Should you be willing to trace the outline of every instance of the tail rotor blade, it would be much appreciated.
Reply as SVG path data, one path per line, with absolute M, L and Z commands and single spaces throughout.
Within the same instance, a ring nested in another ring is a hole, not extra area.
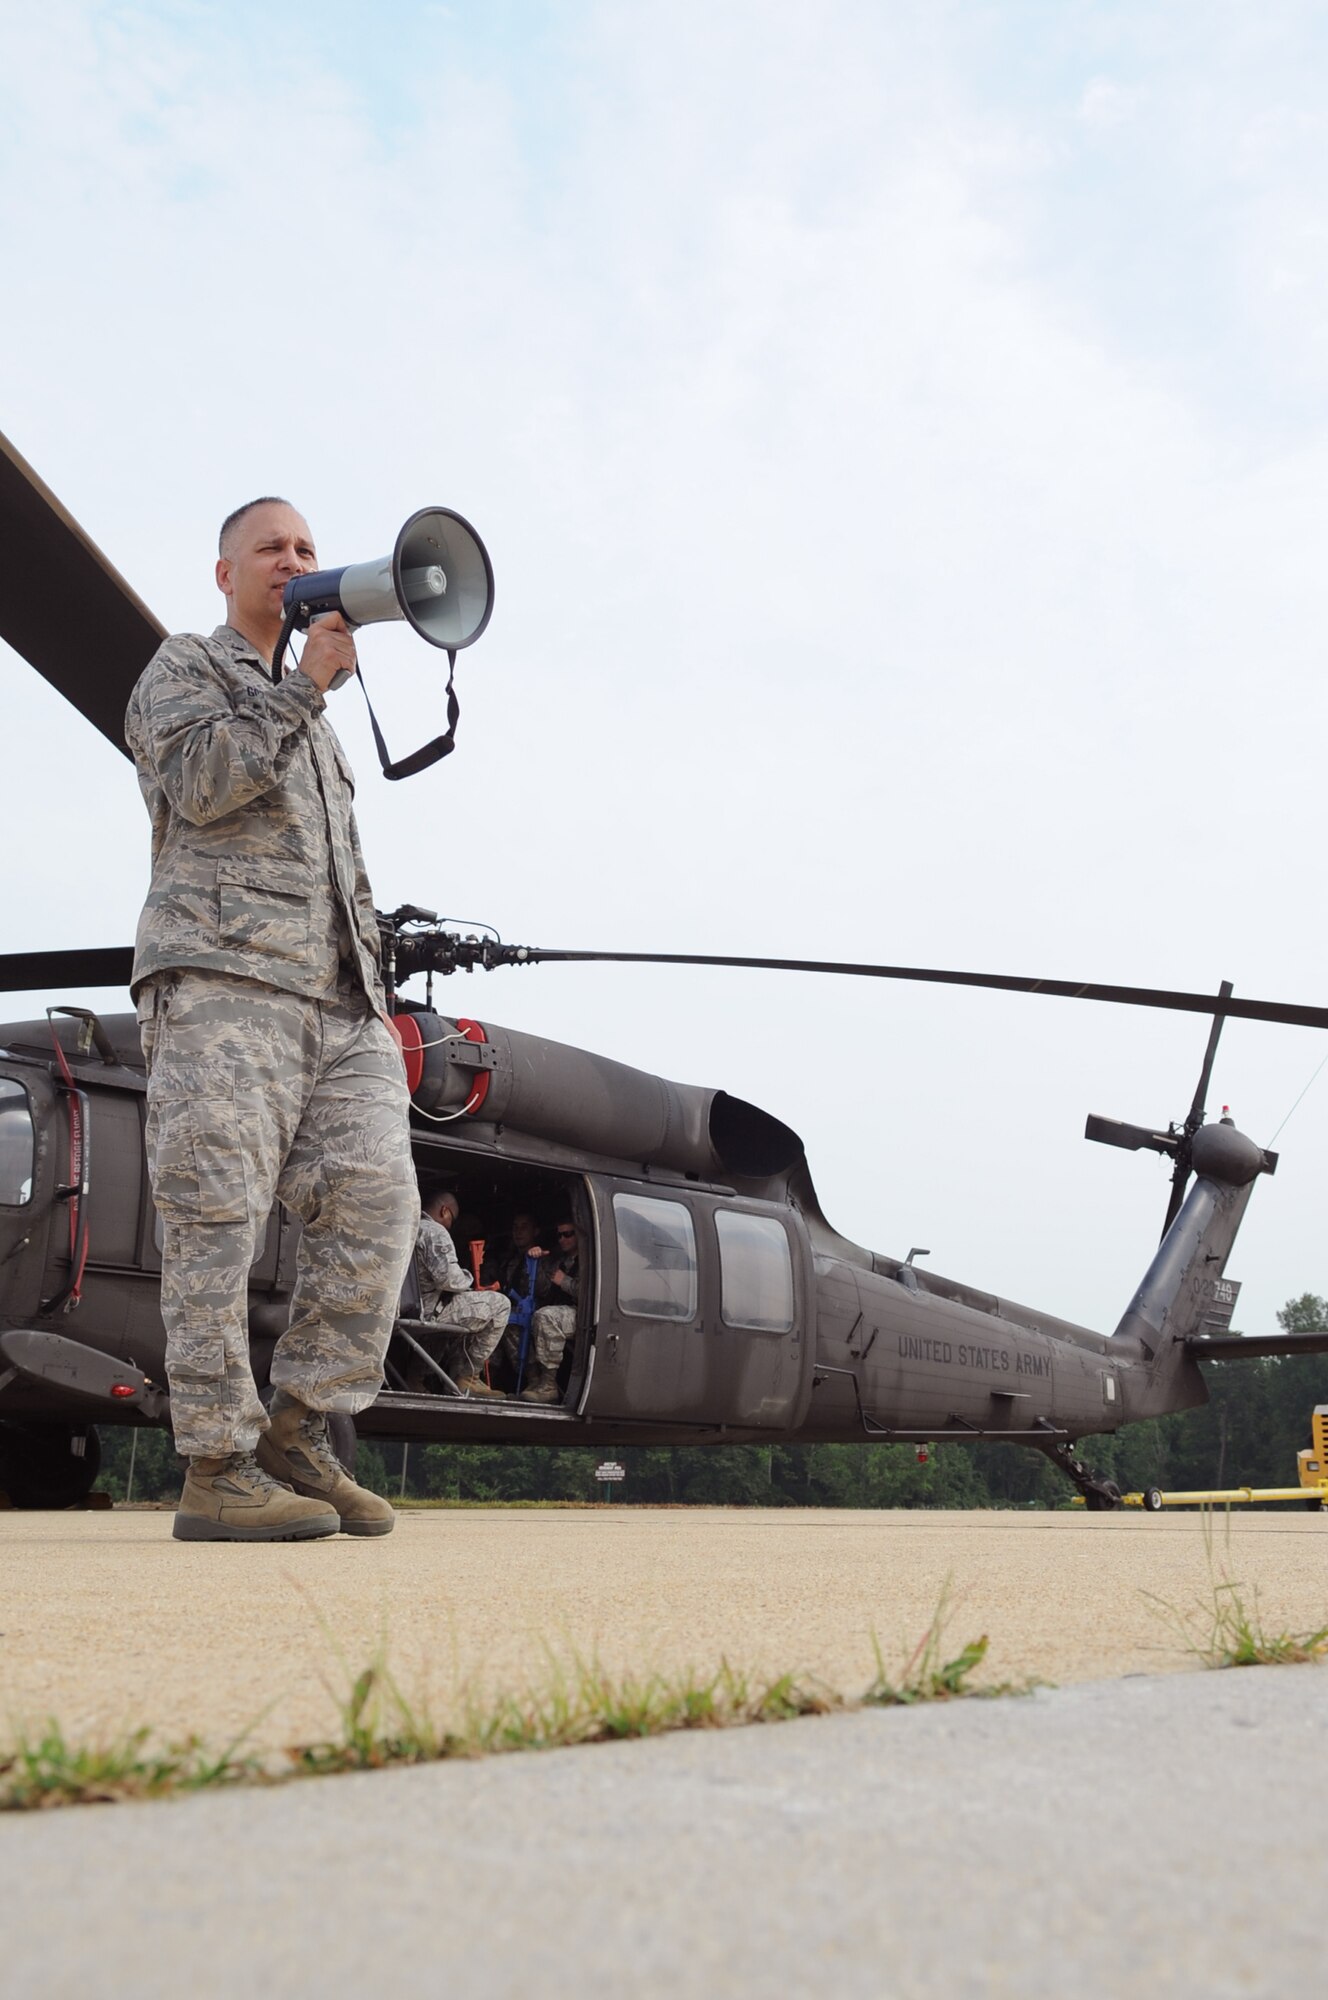
M 1231 981 L 1223 981 L 1219 989 L 1219 1007 L 1214 1014 L 1196 1092 L 1182 1131 L 1177 1149 L 1170 1196 L 1162 1233 L 1165 1238 L 1182 1205 L 1192 1171 L 1191 1164 L 1193 1140 L 1205 1118 L 1207 1093 L 1218 1043 L 1226 1016 L 1223 1004 L 1230 999 L 1233 989 Z
M 1206 1099 L 1217 1047 L 1226 1016 L 1220 1007 L 1215 1011 L 1199 1079 L 1187 1124 L 1187 1130 L 1197 1131 L 1205 1115 Z M 1232 981 L 1222 981 L 1219 990 L 1219 1003 L 1227 1001 L 1233 993 Z

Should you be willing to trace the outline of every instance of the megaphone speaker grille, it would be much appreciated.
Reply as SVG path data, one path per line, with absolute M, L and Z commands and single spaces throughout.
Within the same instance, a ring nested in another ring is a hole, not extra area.
M 397 597 L 411 626 L 433 645 L 455 651 L 473 644 L 483 633 L 491 615 L 494 593 L 493 569 L 485 546 L 470 524 L 448 508 L 422 508 L 407 520 L 398 536 L 392 560 L 392 574 Z

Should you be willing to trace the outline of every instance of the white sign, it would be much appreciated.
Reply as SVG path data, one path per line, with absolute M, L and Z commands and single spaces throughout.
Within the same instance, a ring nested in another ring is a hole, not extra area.
M 618 1462 L 607 1461 L 596 1467 L 595 1480 L 606 1483 L 621 1481 L 626 1478 L 626 1468 Z

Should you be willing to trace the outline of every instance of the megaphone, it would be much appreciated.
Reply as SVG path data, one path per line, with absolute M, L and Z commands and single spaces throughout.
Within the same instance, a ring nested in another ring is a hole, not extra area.
M 486 548 L 471 525 L 451 509 L 432 507 L 419 510 L 405 521 L 389 558 L 294 577 L 283 589 L 283 625 L 270 668 L 274 684 L 281 681 L 284 655 L 292 631 L 307 628 L 316 617 L 339 611 L 351 627 L 403 619 L 430 644 L 448 650 L 449 670 L 446 694 L 447 732 L 404 759 L 392 760 L 359 671 L 383 774 L 391 780 L 417 774 L 452 751 L 459 711 L 452 678 L 456 652 L 474 643 L 483 634 L 491 615 L 494 592 L 493 571 Z M 331 681 L 333 689 L 350 675 L 347 668 Z
M 429 644 L 455 652 L 472 644 L 483 634 L 491 615 L 494 592 L 493 569 L 485 546 L 471 525 L 451 509 L 432 507 L 419 510 L 404 523 L 390 557 L 292 578 L 283 592 L 283 609 L 288 624 L 304 629 L 318 615 L 339 611 L 351 626 L 405 619 Z

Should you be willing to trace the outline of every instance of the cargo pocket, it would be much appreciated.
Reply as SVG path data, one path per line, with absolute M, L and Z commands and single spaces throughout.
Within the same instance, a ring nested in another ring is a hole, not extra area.
M 146 1069 L 150 1074 L 161 1027 L 170 1001 L 179 983 L 179 972 L 174 971 L 153 976 L 141 990 L 136 1007 L 136 1016 Z
M 223 949 L 305 965 L 307 959 L 311 918 L 311 902 L 305 877 L 292 873 L 285 877 L 273 863 L 251 861 L 218 865 L 218 942 Z
M 232 1097 L 189 1097 L 165 1092 L 149 1105 L 148 1146 L 155 1206 L 163 1220 L 219 1224 L 246 1222 L 249 1214 L 247 1173 L 235 1103 Z

